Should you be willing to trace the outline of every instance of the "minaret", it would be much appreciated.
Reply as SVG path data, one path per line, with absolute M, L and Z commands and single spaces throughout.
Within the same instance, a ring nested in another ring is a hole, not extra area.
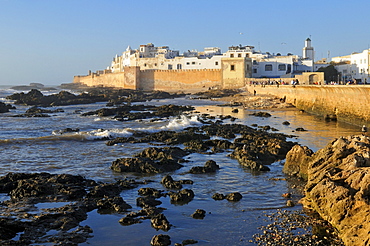
M 308 37 L 305 41 L 305 47 L 303 49 L 303 58 L 305 59 L 314 60 L 314 49 L 311 45 L 311 39 L 309 38 Z

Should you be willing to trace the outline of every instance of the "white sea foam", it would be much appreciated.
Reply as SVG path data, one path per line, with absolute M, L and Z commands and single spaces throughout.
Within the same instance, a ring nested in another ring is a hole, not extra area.
M 70 133 L 63 133 L 64 138 L 77 138 L 75 137 L 81 138 L 85 140 L 93 140 L 106 138 L 111 139 L 118 137 L 128 137 L 132 135 L 135 131 L 151 133 L 162 131 L 165 130 L 178 131 L 191 126 L 197 126 L 203 124 L 198 120 L 197 116 L 188 117 L 186 116 L 181 116 L 179 117 L 174 117 L 169 120 L 164 126 L 163 122 L 159 122 L 159 125 L 155 126 L 146 127 L 130 128 L 118 129 L 120 128 L 108 129 L 100 129 L 89 131 L 85 131 Z M 56 135 L 61 135 L 60 131 L 55 131 L 51 134 Z M 95 119 L 99 121 L 99 118 Z
M 199 121 L 197 116 L 192 116 L 189 118 L 186 116 L 182 115 L 178 118 L 175 118 L 171 120 L 170 121 L 167 125 L 161 127 L 161 130 L 165 129 L 166 130 L 181 130 L 187 127 L 200 125 L 203 123 L 199 122 Z
M 118 137 L 127 137 L 132 135 L 132 129 L 130 128 L 127 128 L 123 129 L 111 129 L 107 130 L 103 129 L 94 130 L 89 132 L 82 132 L 79 134 L 84 134 L 87 140 L 92 140 L 106 138 L 112 139 Z

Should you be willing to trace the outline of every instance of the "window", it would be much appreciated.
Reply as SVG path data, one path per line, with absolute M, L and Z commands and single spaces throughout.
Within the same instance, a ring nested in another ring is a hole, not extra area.
M 195 65 L 195 62 L 192 62 L 192 65 Z
M 249 57 L 249 54 L 247 52 L 246 57 Z
M 272 65 L 270 64 L 266 64 L 265 67 L 265 71 L 272 71 L 273 69 L 272 70 Z
M 182 69 L 182 64 L 177 64 L 177 69 Z
M 233 71 L 235 71 L 235 65 L 231 65 L 231 66 L 230 70 Z
M 257 69 L 253 69 L 253 73 L 257 73 Z
M 284 64 L 279 64 L 278 66 L 278 70 L 281 71 L 285 71 L 286 69 L 286 65 Z
M 218 61 L 216 61 L 215 63 L 216 67 L 218 65 Z
M 241 54 L 238 54 L 238 57 L 241 57 Z
M 148 66 L 146 65 L 148 64 L 144 63 L 144 67 Z
M 258 65 L 257 61 L 255 60 L 253 60 L 253 65 Z
M 186 65 L 190 65 L 190 62 L 187 62 Z
M 172 70 L 172 65 L 170 64 L 168 64 L 168 70 Z
M 234 55 L 235 54 L 230 54 L 230 58 L 231 56 L 233 59 Z
M 155 63 L 154 66 L 157 66 L 157 63 Z

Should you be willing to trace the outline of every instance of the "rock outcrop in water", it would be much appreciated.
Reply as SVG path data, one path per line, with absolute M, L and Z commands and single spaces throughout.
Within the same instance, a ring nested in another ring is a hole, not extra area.
M 120 194 L 123 190 L 133 188 L 138 185 L 133 181 L 119 180 L 114 183 L 98 183 L 92 180 L 83 178 L 82 176 L 63 174 L 58 175 L 46 173 L 10 173 L 5 176 L 0 177 L 0 193 L 4 193 L 8 195 L 9 199 L 0 203 L 1 208 L 0 217 L 0 241 L 2 245 L 17 245 L 44 244 L 53 243 L 57 242 L 64 245 L 76 245 L 84 242 L 91 236 L 92 230 L 89 226 L 81 226 L 80 222 L 87 219 L 88 212 L 96 209 L 100 213 L 121 213 L 132 207 L 120 198 Z M 37 206 L 52 203 L 51 208 L 44 208 L 39 210 Z M 12 240 L 20 232 L 20 237 L 15 241 Z
M 15 93 L 7 97 L 6 99 L 15 100 L 15 104 L 26 105 L 32 105 L 46 107 L 51 106 L 55 106 L 79 104 L 84 104 L 109 101 L 109 106 L 118 105 L 124 102 L 143 102 L 154 99 L 172 98 L 182 96 L 184 96 L 179 94 L 172 94 L 165 92 L 158 91 L 146 92 L 125 89 L 107 88 L 84 88 L 83 92 L 78 95 L 73 94 L 67 91 L 62 91 L 58 93 L 46 96 L 37 89 L 32 89 L 27 93 L 22 92 L 20 93 Z
M 160 173 L 172 171 L 176 170 L 182 167 L 182 165 L 178 163 L 181 158 L 188 154 L 186 151 L 184 151 L 177 147 L 169 147 L 159 148 L 151 147 L 146 149 L 132 158 L 120 158 L 114 161 L 111 166 L 111 169 L 117 172 L 125 172 L 148 173 Z
M 307 183 L 305 187 L 305 196 L 302 201 L 304 206 L 309 208 L 319 213 L 321 217 L 329 222 L 339 231 L 339 235 L 346 245 L 357 246 L 370 244 L 370 137 L 360 136 L 339 137 L 324 148 L 314 153 L 305 147 L 296 146 L 287 154 L 287 158 L 284 170 L 287 173 L 307 178 Z
M 2 103 L 4 102 L 0 102 L 0 113 L 4 113 L 9 112 L 10 109 L 15 109 L 15 107 L 11 106 L 13 105 Z

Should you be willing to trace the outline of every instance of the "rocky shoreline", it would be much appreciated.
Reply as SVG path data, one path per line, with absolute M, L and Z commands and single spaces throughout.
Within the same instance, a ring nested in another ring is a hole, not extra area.
M 295 146 L 288 152 L 286 162 L 284 168 L 284 172 L 290 175 L 295 175 L 308 181 L 304 189 L 305 197 L 301 200 L 304 206 L 316 212 L 338 230 L 339 234 L 345 245 L 357 246 L 366 245 L 370 243 L 370 177 L 370 138 L 363 135 L 341 137 L 330 142 L 325 148 L 321 149 L 315 153 L 305 146 Z
M 168 197 L 171 204 L 188 204 L 196 196 L 190 187 L 196 184 L 191 180 L 174 180 L 168 173 L 186 166 L 186 156 L 192 153 L 206 154 L 208 158 L 217 153 L 229 152 L 229 157 L 238 160 L 239 164 L 256 173 L 269 171 L 269 165 L 279 160 L 283 160 L 296 143 L 287 140 L 290 136 L 272 132 L 274 128 L 255 125 L 254 127 L 224 122 L 228 120 L 233 123 L 233 116 L 221 115 L 217 117 L 204 114 L 198 116 L 198 120 L 204 124 L 199 127 L 189 127 L 180 132 L 170 131 L 163 131 L 152 133 L 135 132 L 131 137 L 103 138 L 107 145 L 112 147 L 126 143 L 136 144 L 145 143 L 155 146 L 144 149 L 131 157 L 119 158 L 112 162 L 111 169 L 116 172 L 146 174 L 163 173 L 161 183 L 165 190 L 160 190 L 150 187 L 153 181 L 117 180 L 112 183 L 101 183 L 78 176 L 65 174 L 57 175 L 46 173 L 11 173 L 0 178 L 0 193 L 4 193 L 9 199 L 1 202 L 0 231 L 0 240 L 3 245 L 26 245 L 34 243 L 57 243 L 61 245 L 78 245 L 94 235 L 90 226 L 80 226 L 80 222 L 85 220 L 89 211 L 96 210 L 100 213 L 123 214 L 118 223 L 124 226 L 140 223 L 144 220 L 150 220 L 151 226 L 157 230 L 167 231 L 171 229 L 171 218 L 166 218 L 162 212 L 165 208 L 157 207 L 162 204 L 159 198 Z M 26 94 L 15 94 L 9 97 L 18 103 L 33 106 L 18 117 L 47 117 L 49 113 L 59 113 L 55 111 L 39 108 L 61 105 L 107 101 L 107 107 L 82 114 L 82 116 L 96 115 L 112 117 L 118 120 L 158 119 L 188 114 L 194 108 L 174 105 L 165 105 L 160 107 L 136 105 L 130 103 L 161 98 L 170 98 L 184 95 L 155 92 L 141 92 L 126 90 L 110 90 L 106 88 L 97 88 L 87 94 L 83 93 L 78 96 L 65 92 L 50 96 L 45 96 L 37 90 L 33 90 Z M 258 103 L 252 103 L 242 96 L 234 96 L 235 91 L 210 91 L 203 95 L 198 94 L 199 97 L 207 97 L 227 102 L 232 98 L 231 104 L 238 108 L 288 108 L 292 107 L 280 99 L 266 97 Z M 143 209 L 137 211 L 127 212 L 131 207 L 119 195 L 123 190 L 136 188 L 139 184 L 147 186 L 139 189 L 136 205 Z M 192 167 L 188 173 L 199 175 L 218 172 L 223 166 L 210 159 L 201 166 Z M 211 199 L 236 202 L 244 198 L 239 192 L 231 192 L 227 194 L 214 193 Z M 160 234 L 152 238 L 151 245 L 170 245 L 171 241 L 168 235 Z M 199 208 L 190 216 L 195 219 L 203 219 L 207 212 Z M 255 237 L 256 243 L 273 242 L 267 237 Z M 60 134 L 78 132 L 78 129 L 66 128 Z M 174 245 L 195 244 L 195 240 L 190 239 Z M 38 209 L 38 204 L 51 204 L 52 208 Z M 255 112 L 255 117 L 270 117 L 264 112 Z M 51 231 L 57 231 L 53 235 L 49 235 Z M 310 238 L 311 242 L 320 242 Z M 296 216 L 291 216 L 294 221 Z M 251 95 L 255 99 L 259 97 Z M 295 205 L 291 203 L 287 207 Z

